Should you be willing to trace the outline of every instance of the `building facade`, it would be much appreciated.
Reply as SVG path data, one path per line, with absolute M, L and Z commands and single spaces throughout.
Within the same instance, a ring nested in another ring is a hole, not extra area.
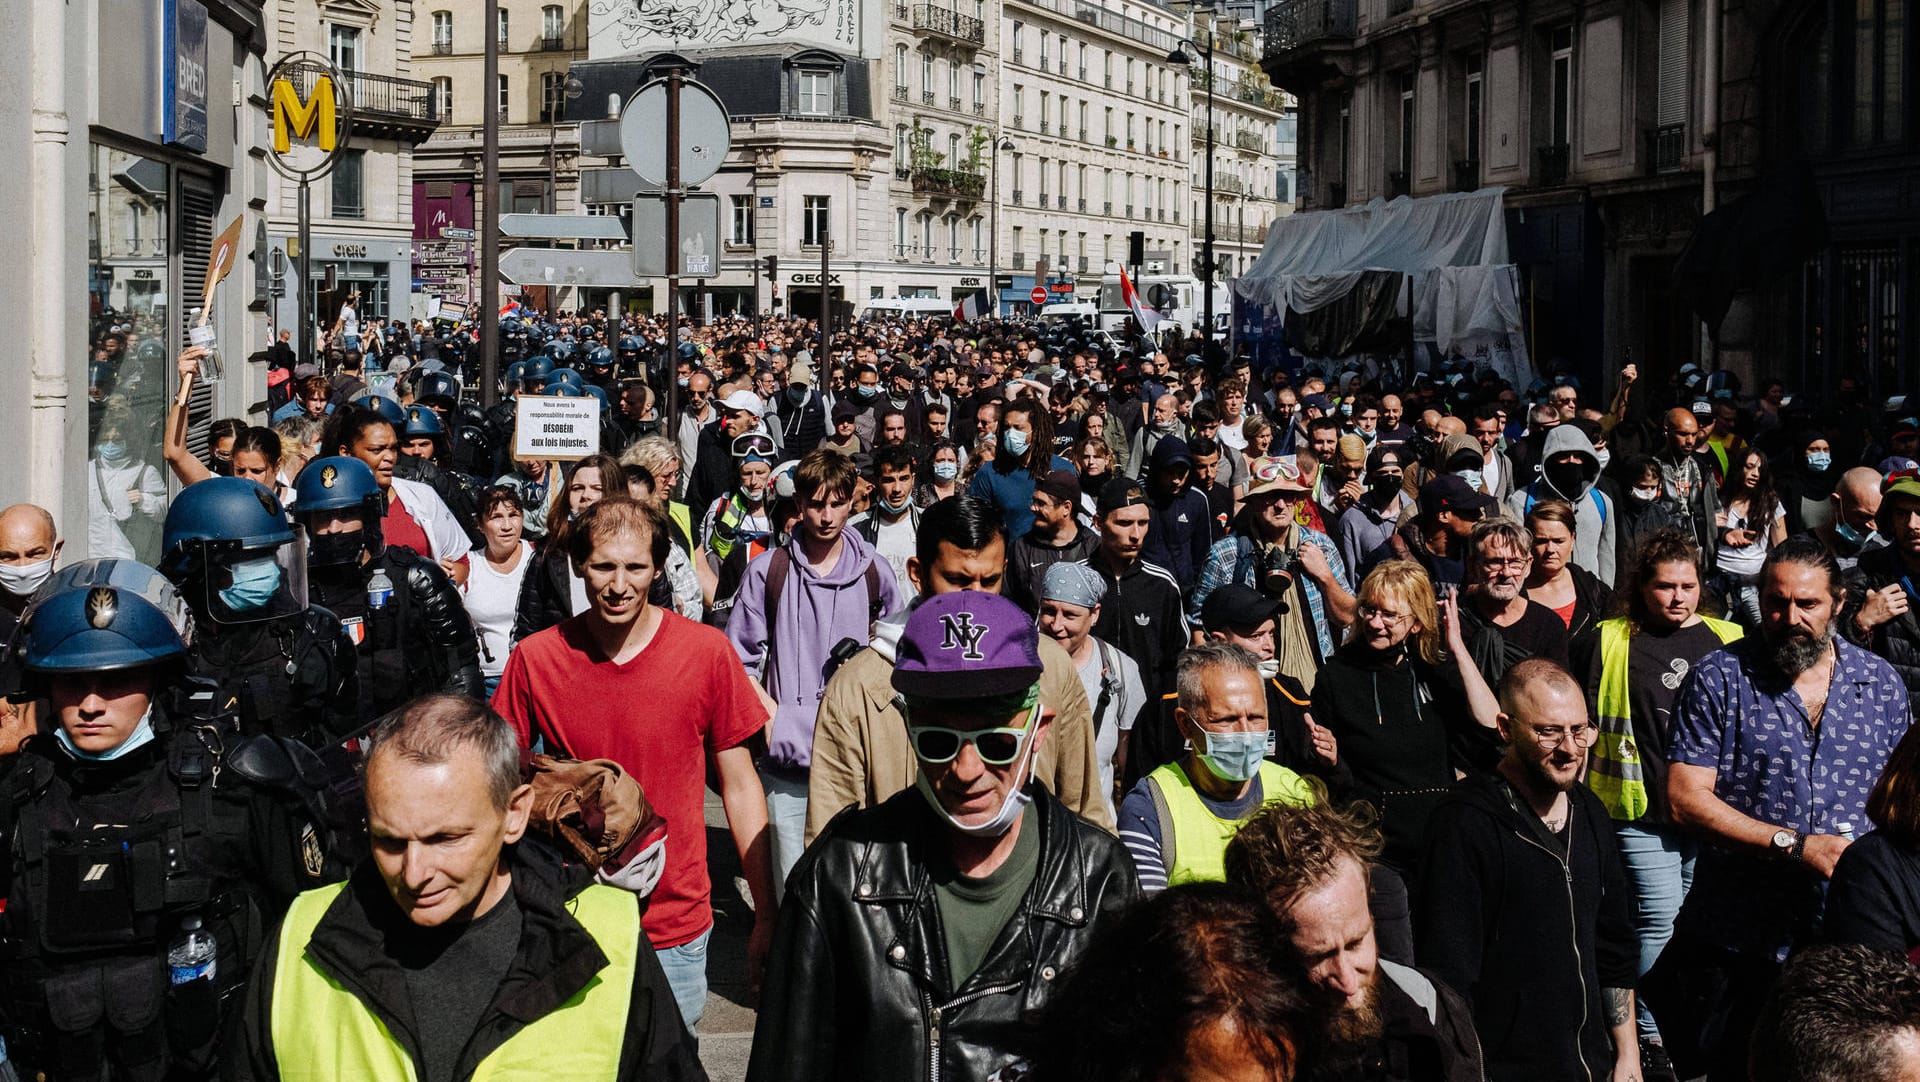
M 1258 64 L 1262 54 L 1257 22 L 1234 17 L 1215 19 L 1211 25 L 1195 25 L 1189 40 L 1204 43 L 1211 34 L 1211 66 L 1204 53 L 1186 50 L 1194 71 L 1190 119 L 1194 157 L 1190 175 L 1192 274 L 1201 275 L 1207 224 L 1208 183 L 1206 166 L 1211 133 L 1213 236 L 1217 279 L 1235 278 L 1259 255 L 1272 220 L 1291 212 L 1294 194 L 1291 104 L 1285 93 L 1272 87 Z

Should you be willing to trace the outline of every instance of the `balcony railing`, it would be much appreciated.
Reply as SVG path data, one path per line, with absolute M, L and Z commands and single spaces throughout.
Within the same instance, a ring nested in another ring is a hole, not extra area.
M 1077 201 L 1077 211 L 1080 213 L 1085 213 L 1087 209 L 1087 199 L 1082 198 Z
M 1023 191 L 1020 189 L 1013 189 L 1011 193 L 1011 203 L 1016 206 L 1023 205 Z
M 1134 215 L 1134 208 L 1132 204 L 1127 204 L 1124 208 L 1124 217 L 1131 219 Z
M 1457 192 L 1467 192 L 1477 190 L 1480 185 L 1480 162 L 1476 159 L 1464 159 L 1453 162 L 1453 190 Z
M 430 132 L 441 123 L 432 86 L 426 82 L 366 72 L 348 71 L 340 73 L 352 103 L 352 115 L 356 127 L 365 126 L 372 132 L 392 128 L 404 128 L 416 132 Z M 314 69 L 295 69 L 294 78 L 303 100 L 311 96 Z
M 914 6 L 911 23 L 914 29 L 941 36 L 957 42 L 978 46 L 984 43 L 984 24 L 982 20 L 930 4 Z
M 1240 131 L 1235 133 L 1235 144 L 1242 149 L 1258 152 L 1264 149 L 1264 141 L 1259 134 L 1249 131 Z
M 1025 126 L 1023 116 L 1019 114 L 1015 114 L 1012 118 L 1012 126 L 1016 129 L 1024 130 Z
M 543 35 L 541 42 L 541 51 L 564 51 L 567 47 L 564 35 L 555 34 L 553 35 Z
M 981 101 L 977 101 L 973 103 L 973 110 L 976 115 L 985 115 L 985 103 Z
M 1112 216 L 1113 210 L 1113 204 L 1111 200 L 1103 201 L 1102 216 Z
M 1648 133 L 1650 145 L 1650 158 L 1654 172 L 1665 174 L 1682 170 L 1685 153 L 1685 124 L 1673 124 L 1655 128 Z
M 1013 267 L 1016 269 L 1021 269 L 1025 267 L 1026 261 L 1026 254 L 1020 251 L 1016 251 L 1012 253 Z
M 1057 197 L 1057 209 L 1063 210 L 1067 209 L 1067 203 L 1068 197 L 1062 194 Z
M 1088 273 L 1089 265 L 1089 257 L 1083 255 L 1078 257 L 1077 264 L 1078 273 L 1084 274 Z
M 452 41 L 448 40 L 434 40 L 431 46 L 431 54 L 437 56 L 444 56 L 451 55 L 453 51 Z
M 960 111 L 962 107 L 962 99 L 957 96 L 950 96 L 948 100 L 948 108 L 953 111 Z
M 1265 57 L 1274 58 L 1332 39 L 1350 40 L 1356 35 L 1356 0 L 1280 0 L 1267 11 L 1264 38 Z
M 921 98 L 923 105 L 932 106 L 936 103 L 937 96 L 934 91 L 922 91 Z
M 1230 174 L 1216 174 L 1214 181 L 1214 190 L 1221 193 L 1240 194 L 1245 192 L 1246 186 L 1243 180 L 1238 176 Z
M 1042 119 L 1039 124 L 1039 134 L 1044 135 L 1050 134 L 1050 125 L 1049 121 Z
M 1561 185 L 1567 183 L 1569 172 L 1569 147 L 1566 143 L 1536 147 L 1538 167 L 1538 182 L 1540 186 L 1549 187 Z
M 910 95 L 910 91 L 908 87 L 903 85 L 896 85 L 893 90 L 893 96 L 894 100 L 902 102 L 908 102 Z

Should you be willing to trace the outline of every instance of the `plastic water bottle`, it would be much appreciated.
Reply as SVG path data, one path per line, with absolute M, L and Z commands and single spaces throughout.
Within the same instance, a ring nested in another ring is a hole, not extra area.
M 1843 821 L 1835 824 L 1835 834 L 1840 837 L 1850 841 L 1855 840 L 1855 831 L 1854 826 L 1849 822 Z
M 200 320 L 201 308 L 192 308 L 190 314 L 191 323 L 188 332 L 189 344 L 204 347 L 208 352 L 200 363 L 200 375 L 203 382 L 214 384 L 220 382 L 222 373 L 216 332 L 210 324 L 202 324 Z
M 376 568 L 367 584 L 367 603 L 369 608 L 376 610 L 383 609 L 389 601 L 394 589 L 394 584 L 383 568 Z
M 180 934 L 169 947 L 168 956 L 170 983 L 175 986 L 185 985 L 201 979 L 213 981 L 217 970 L 217 945 L 214 936 L 203 929 L 201 918 L 196 915 L 183 918 Z

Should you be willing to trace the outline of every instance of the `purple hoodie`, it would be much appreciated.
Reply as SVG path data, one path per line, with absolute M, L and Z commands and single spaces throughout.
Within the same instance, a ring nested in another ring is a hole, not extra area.
M 778 603 L 777 624 L 770 636 L 766 621 L 767 574 L 775 552 L 763 553 L 748 565 L 731 610 L 726 631 L 748 672 L 759 676 L 778 706 L 768 733 L 770 762 L 784 767 L 804 769 L 810 765 L 812 739 L 818 707 L 827 681 L 822 672 L 834 645 L 849 637 L 866 647 L 871 635 L 866 567 L 879 561 L 876 598 L 881 616 L 892 613 L 902 606 L 891 568 L 855 530 L 843 528 L 841 557 L 828 575 L 818 576 L 807 566 L 796 539 L 786 544 L 793 561 Z M 769 670 L 762 673 L 770 638 L 778 641 Z

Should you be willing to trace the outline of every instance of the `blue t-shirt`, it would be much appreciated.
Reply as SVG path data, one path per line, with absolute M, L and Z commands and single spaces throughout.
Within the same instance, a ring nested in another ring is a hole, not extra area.
M 967 495 L 991 502 L 1000 512 L 1008 530 L 1008 542 L 1016 541 L 1030 531 L 1033 521 L 1031 506 L 1036 483 L 1031 471 L 1025 467 L 1003 472 L 988 462 L 977 471 L 967 491 Z M 1073 470 L 1071 463 L 1059 456 L 1051 456 L 1049 470 Z

